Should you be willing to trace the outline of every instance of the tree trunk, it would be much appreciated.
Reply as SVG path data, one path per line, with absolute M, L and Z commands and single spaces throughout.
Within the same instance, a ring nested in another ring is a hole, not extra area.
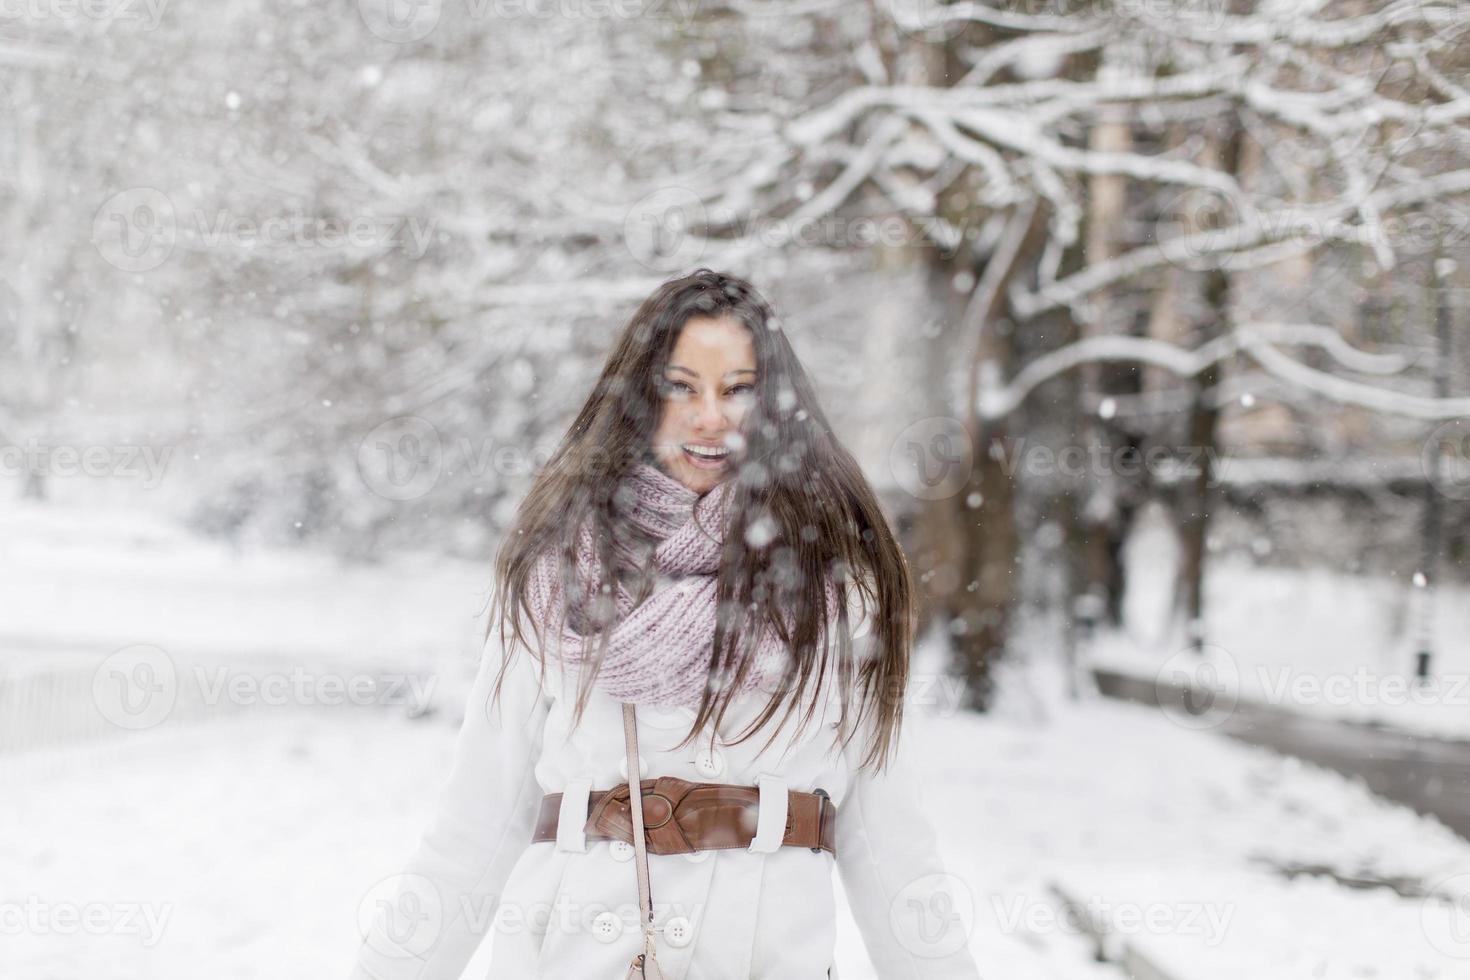
M 921 514 L 931 565 L 929 588 L 938 615 L 951 633 L 956 672 L 964 680 L 966 706 L 982 710 L 989 706 L 993 690 L 991 666 L 1005 651 L 1016 593 L 1015 575 L 1019 550 L 1012 476 L 1005 467 L 1010 417 L 986 418 L 979 413 L 979 396 L 986 385 L 1002 384 L 1015 373 L 1015 350 L 1009 322 L 1002 317 L 1007 289 L 1013 277 L 1029 268 L 1045 234 L 1045 210 L 1039 205 L 1024 206 L 1006 217 L 1000 242 L 981 264 L 966 250 L 951 260 L 934 259 L 929 279 L 945 324 L 944 332 L 958 341 L 937 350 L 933 381 L 946 391 L 956 365 L 969 367 L 953 428 L 969 440 L 970 465 L 962 480 L 925 506 Z M 951 287 L 960 274 L 972 276 L 975 286 L 966 296 Z
M 1125 476 L 1108 464 L 1085 489 L 1088 498 L 1077 502 L 1074 512 L 1080 533 L 1081 579 L 1074 584 L 1072 600 L 1098 606 L 1104 620 L 1114 626 L 1121 626 L 1125 575 L 1121 553 L 1143 494 L 1140 479 Z M 1137 396 L 1141 390 L 1141 373 L 1137 365 L 1106 362 L 1085 364 L 1079 384 L 1081 407 L 1080 433 L 1087 449 L 1096 446 L 1102 459 L 1115 462 L 1123 452 L 1139 453 L 1142 445 L 1132 432 L 1089 408 L 1112 396 Z M 1124 226 L 1127 179 L 1117 174 L 1098 174 L 1090 179 L 1086 256 L 1089 266 L 1115 258 L 1121 251 L 1116 231 Z M 1103 119 L 1090 133 L 1090 149 L 1102 153 L 1126 153 L 1133 147 L 1127 118 L 1121 115 Z M 1101 291 L 1093 299 L 1099 314 L 1082 332 L 1088 336 L 1138 333 L 1131 322 L 1122 322 L 1110 290 Z
M 1195 472 L 1180 497 L 1178 523 L 1182 549 L 1182 558 L 1175 600 L 1176 614 L 1183 614 L 1189 647 L 1201 653 L 1205 640 L 1204 580 L 1210 512 L 1217 495 L 1212 491 L 1215 476 L 1212 461 L 1217 455 L 1219 410 L 1205 402 L 1205 396 L 1217 385 L 1220 375 L 1219 364 L 1214 362 L 1196 377 L 1183 446 L 1197 461 Z M 1197 345 L 1206 344 L 1228 331 L 1232 297 L 1231 273 L 1218 267 L 1206 272 L 1202 298 L 1209 317 L 1202 325 Z M 1225 172 L 1240 176 L 1243 133 L 1238 117 L 1232 111 L 1223 122 L 1226 129 L 1220 150 L 1220 165 Z

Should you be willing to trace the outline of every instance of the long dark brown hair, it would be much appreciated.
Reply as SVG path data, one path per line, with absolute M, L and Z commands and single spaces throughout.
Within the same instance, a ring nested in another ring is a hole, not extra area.
M 573 583 L 577 529 L 590 519 L 600 563 L 641 602 L 653 588 L 652 570 L 623 568 L 613 554 L 614 494 L 624 473 L 648 454 L 661 409 L 660 381 L 682 328 L 691 317 L 727 318 L 746 327 L 754 344 L 757 374 L 753 404 L 740 424 L 744 441 L 733 476 L 730 519 L 718 573 L 716 626 L 707 686 L 684 747 L 713 719 L 717 729 L 753 666 L 758 631 L 769 624 L 789 650 L 788 667 L 763 710 L 736 742 L 742 742 L 764 727 L 784 703 L 787 711 L 767 741 L 767 747 L 804 699 L 803 729 L 820 705 L 823 680 L 835 678 L 842 699 L 838 730 L 848 741 L 865 719 L 872 734 L 862 765 L 883 768 L 898 737 L 913 636 L 911 579 L 907 562 L 860 467 L 835 437 L 810 383 L 772 309 L 747 280 L 702 268 L 664 283 L 638 307 L 616 342 L 587 401 L 526 495 L 497 552 L 495 597 L 485 638 L 499 621 L 504 655 L 496 695 L 518 642 L 534 653 L 544 648 L 542 636 L 528 643 L 520 613 L 531 615 L 526 584 L 536 558 L 550 547 L 560 553 L 563 582 Z M 871 634 L 860 659 L 853 656 L 847 604 L 855 594 L 870 612 Z M 580 721 L 601 660 L 600 645 L 581 674 L 573 724 Z M 837 629 L 828 629 L 825 590 L 830 581 L 839 595 Z M 751 537 L 746 530 L 759 519 L 764 532 Z

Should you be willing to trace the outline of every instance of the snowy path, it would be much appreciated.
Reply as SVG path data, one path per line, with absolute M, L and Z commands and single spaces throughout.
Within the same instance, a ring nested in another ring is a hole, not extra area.
M 1285 877 L 1274 868 L 1310 865 L 1361 878 L 1406 880 L 1434 886 L 1453 874 L 1470 872 L 1470 845 L 1439 824 L 1382 800 L 1340 775 L 1209 733 L 1184 731 L 1155 710 L 1103 701 L 1053 715 L 1050 726 L 1040 730 L 984 719 L 958 716 L 926 731 L 936 758 L 952 760 L 929 781 L 945 813 L 976 813 L 969 844 L 960 843 L 966 828 L 950 820 L 945 827 L 958 870 L 976 885 L 977 919 L 974 947 L 995 976 L 1031 976 L 1009 951 L 1024 946 L 1047 951 L 1050 976 L 1079 975 L 1056 954 L 1056 934 L 1078 935 L 1074 924 L 1051 920 L 1048 882 L 1065 883 L 1069 894 L 1133 925 L 1128 938 L 1181 968 L 1175 975 L 1196 980 L 1220 978 L 1463 978 L 1470 970 L 1470 942 L 1454 941 L 1448 927 L 1470 925 L 1470 909 L 1400 897 L 1387 888 L 1349 889 L 1325 877 Z M 967 739 L 974 752 L 942 754 L 944 740 Z M 1470 876 L 1449 882 L 1464 891 Z
M 912 731 L 926 760 L 926 793 L 952 865 L 973 892 L 973 945 L 985 976 L 1013 980 L 1120 977 L 1111 967 L 1090 963 L 1090 943 L 1057 902 L 1054 884 L 1120 918 L 1124 937 L 1180 966 L 1190 980 L 1300 978 L 1459 980 L 1470 966 L 1470 948 L 1454 947 L 1435 907 L 1385 889 L 1351 890 L 1322 877 L 1285 878 L 1270 865 L 1320 865 L 1363 877 L 1397 877 L 1431 884 L 1454 872 L 1470 874 L 1470 846 L 1439 826 L 1377 799 L 1340 777 L 1210 734 L 1183 732 L 1155 711 L 1110 702 L 1055 714 L 1047 727 L 969 716 L 918 720 Z M 9 913 L 0 947 L 0 976 L 22 980 L 80 976 L 174 980 L 199 976 L 314 980 L 343 974 L 357 944 L 357 907 L 376 881 L 397 871 L 427 819 L 454 734 L 444 721 L 416 723 L 392 716 L 290 717 L 223 721 L 0 760 L 10 805 L 0 810 L 0 876 L 9 908 L 25 907 L 26 929 Z M 849 920 L 838 930 L 844 980 L 872 977 Z M 113 927 L 96 935 L 66 921 L 67 914 Z M 1128 930 L 1129 914 L 1153 927 Z
M 1351 721 L 1442 738 L 1470 738 L 1470 588 L 1448 580 L 1429 590 L 1411 568 L 1398 577 L 1357 574 L 1334 568 L 1298 569 L 1255 565 L 1234 557 L 1209 562 L 1204 580 L 1205 636 L 1212 684 L 1229 698 L 1263 704 L 1320 720 Z M 1152 509 L 1140 522 L 1127 546 L 1128 586 L 1124 604 L 1125 628 L 1100 630 L 1085 653 L 1088 665 L 1146 680 L 1190 674 L 1198 667 L 1182 622 L 1169 616 L 1177 552 L 1172 530 Z M 1417 654 L 1427 639 L 1431 654 L 1431 684 L 1414 683 Z
M 1470 742 L 1419 735 L 1386 727 L 1365 725 L 1241 700 L 1200 720 L 1246 743 L 1268 747 L 1363 780 L 1375 792 L 1424 814 L 1431 814 L 1465 838 L 1470 839 Z M 1099 669 L 1093 675 L 1101 691 L 1112 697 L 1141 704 L 1171 703 L 1180 711 L 1183 693 L 1157 681 Z
M 129 643 L 158 643 L 180 658 L 214 656 L 242 673 L 250 664 L 242 651 L 281 650 L 337 662 L 322 675 L 355 672 L 380 659 L 438 660 L 436 702 L 446 710 L 416 723 L 379 706 L 330 711 L 307 703 L 222 714 L 206 723 L 180 718 L 138 733 L 101 725 L 105 738 L 0 753 L 0 979 L 104 977 L 114 980 L 319 980 L 344 974 L 358 944 L 357 912 L 377 882 L 399 871 L 426 824 L 444 776 L 481 606 L 480 571 L 467 563 L 404 562 L 345 575 L 334 563 L 297 555 L 246 555 L 240 562 L 155 521 L 75 508 L 0 517 L 0 587 L 14 598 L 4 630 L 46 641 L 29 650 L 0 639 L 0 679 L 18 690 L 28 670 L 80 670 L 82 698 L 93 698 L 91 671 L 104 652 Z M 1437 823 L 1385 802 L 1337 774 L 1175 723 L 1161 711 L 1113 702 L 1047 704 L 1045 724 L 1020 716 L 1018 694 L 989 717 L 908 712 L 926 771 L 925 793 L 955 874 L 969 887 L 973 946 L 985 976 L 997 980 L 1117 980 L 1118 968 L 1092 962 L 1092 941 L 1058 893 L 1117 924 L 1115 939 L 1186 980 L 1410 980 L 1464 980 L 1470 968 L 1470 846 Z M 873 978 L 850 919 L 838 922 L 842 980 Z M 1392 881 L 1400 888 L 1348 888 L 1332 878 Z M 47 719 L 58 712 L 56 692 L 48 688 L 39 702 Z M 1459 905 L 1416 897 L 1428 888 L 1461 898 Z M 1035 690 L 1060 691 L 1060 683 L 1031 678 Z M 1039 673 L 1047 660 L 1042 646 L 1030 668 Z M 1287 874 L 1306 867 L 1331 874 Z
M 39 929 L 7 934 L 0 943 L 0 976 L 17 980 L 51 977 L 166 978 L 321 978 L 340 974 L 357 939 L 353 913 L 374 869 L 394 860 L 425 818 L 424 788 L 443 774 L 447 734 L 442 724 L 350 720 L 326 724 L 295 715 L 274 721 L 226 720 L 121 738 L 107 747 L 77 747 L 0 759 L 0 770 L 11 804 L 0 810 L 0 874 L 8 902 L 39 900 Z M 87 907 L 119 928 L 99 934 L 63 933 L 47 921 Z M 143 928 L 150 916 L 164 925 L 160 937 Z

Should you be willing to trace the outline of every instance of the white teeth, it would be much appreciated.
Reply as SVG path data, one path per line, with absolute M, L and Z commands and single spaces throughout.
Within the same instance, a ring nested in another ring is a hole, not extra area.
M 731 451 L 727 448 L 715 448 L 686 445 L 682 447 L 687 451 L 699 456 L 709 458 L 718 458 L 726 456 Z

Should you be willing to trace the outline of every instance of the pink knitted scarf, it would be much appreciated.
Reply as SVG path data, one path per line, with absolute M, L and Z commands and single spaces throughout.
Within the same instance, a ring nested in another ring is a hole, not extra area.
M 717 577 L 734 480 L 727 479 L 701 496 L 649 462 L 639 461 L 629 471 L 615 496 L 614 514 L 639 528 L 656 543 L 651 556 L 658 576 L 653 594 L 636 607 L 629 591 L 618 584 L 601 667 L 593 685 L 618 701 L 661 707 L 697 707 L 708 681 L 716 620 Z M 578 535 L 577 570 L 583 597 L 567 610 L 557 548 L 544 551 L 534 565 L 528 584 L 528 601 L 535 625 L 547 648 L 566 664 L 583 665 L 598 651 L 599 638 L 593 636 L 581 606 L 598 600 L 591 583 L 602 579 L 590 528 L 585 522 Z M 768 696 L 784 673 L 789 651 L 768 625 L 763 629 L 752 670 L 738 693 Z M 640 568 L 646 560 L 630 536 L 614 534 L 614 551 L 619 563 Z M 836 591 L 829 580 L 826 585 L 829 622 L 836 612 Z

